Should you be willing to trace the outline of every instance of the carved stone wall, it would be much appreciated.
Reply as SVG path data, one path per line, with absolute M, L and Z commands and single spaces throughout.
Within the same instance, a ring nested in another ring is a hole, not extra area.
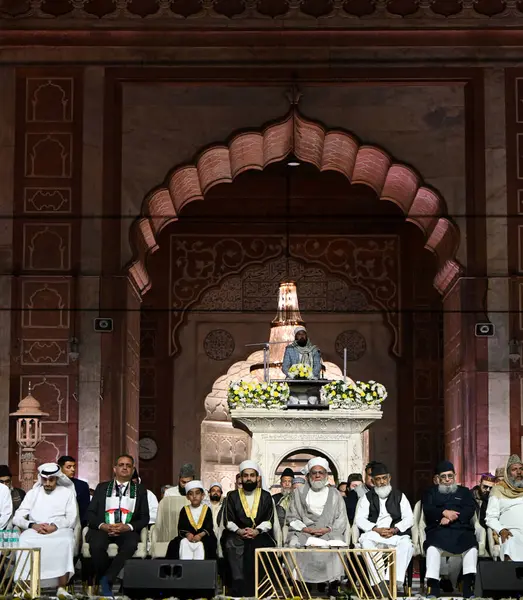
M 16 279 L 13 301 L 21 310 L 14 321 L 11 354 L 11 410 L 15 409 L 19 400 L 26 395 L 31 382 L 34 394 L 49 417 L 43 420 L 43 441 L 36 449 L 37 462 L 55 461 L 62 454 L 76 455 L 78 444 L 78 365 L 69 355 L 69 340 L 77 330 L 78 293 L 73 273 L 79 257 L 81 196 L 82 98 L 82 72 L 74 69 L 52 70 L 27 69 L 17 71 L 17 94 L 13 268 L 20 276 Z M 16 445 L 13 434 L 11 440 L 11 455 L 15 457 Z M 12 467 L 16 470 L 16 461 L 11 460 Z

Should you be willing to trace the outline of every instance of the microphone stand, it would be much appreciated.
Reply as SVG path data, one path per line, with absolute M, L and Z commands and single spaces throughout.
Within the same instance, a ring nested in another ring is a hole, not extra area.
M 278 341 L 280 342 L 276 342 L 264 341 L 266 342 L 254 343 L 246 344 L 245 347 L 263 347 L 263 358 L 264 378 L 264 382 L 270 383 L 269 355 L 270 345 L 284 344 L 288 344 L 288 342 Z

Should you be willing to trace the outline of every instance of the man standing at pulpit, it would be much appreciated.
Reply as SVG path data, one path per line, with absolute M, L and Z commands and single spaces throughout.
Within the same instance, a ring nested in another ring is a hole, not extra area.
M 295 340 L 286 347 L 283 360 L 282 369 L 286 377 L 289 378 L 289 371 L 292 366 L 299 363 L 307 365 L 311 367 L 313 374 L 313 379 L 319 379 L 321 371 L 321 354 L 319 348 L 311 343 L 308 337 L 306 329 L 302 326 L 299 326 L 294 329 Z
M 260 468 L 254 461 L 246 460 L 240 464 L 239 470 L 241 475 L 242 488 L 230 492 L 226 498 L 224 544 L 225 555 L 231 575 L 232 583 L 231 596 L 236 597 L 246 596 L 251 597 L 255 595 L 255 548 L 274 547 L 275 543 L 273 536 L 274 510 L 274 504 L 271 495 L 266 491 L 257 486 L 261 478 Z

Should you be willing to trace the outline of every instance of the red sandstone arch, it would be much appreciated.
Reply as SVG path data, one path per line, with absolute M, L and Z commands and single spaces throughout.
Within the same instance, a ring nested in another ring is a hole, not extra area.
M 164 187 L 158 189 L 145 199 L 142 214 L 133 225 L 131 235 L 134 253 L 134 258 L 129 267 L 129 276 L 141 295 L 152 287 L 146 266 L 147 255 L 158 250 L 157 237 L 165 226 L 176 220 L 185 205 L 196 200 L 203 200 L 207 191 L 221 183 L 232 183 L 236 176 L 248 170 L 261 170 L 293 153 L 302 161 L 314 164 L 321 171 L 336 171 L 346 176 L 352 184 L 364 184 L 373 189 L 380 199 L 392 202 L 402 210 L 406 219 L 419 227 L 425 236 L 425 247 L 437 255 L 439 268 L 433 283 L 440 293 L 444 293 L 460 274 L 461 268 L 455 257 L 459 242 L 459 230 L 445 215 L 446 209 L 443 199 L 434 191 L 425 186 L 416 172 L 407 165 L 396 163 L 390 155 L 378 147 L 360 144 L 356 137 L 342 131 L 325 129 L 321 124 L 307 120 L 293 108 L 284 120 L 270 125 L 260 131 L 249 131 L 235 135 L 227 145 L 217 144 L 202 152 L 193 164 L 177 168 L 169 176 Z

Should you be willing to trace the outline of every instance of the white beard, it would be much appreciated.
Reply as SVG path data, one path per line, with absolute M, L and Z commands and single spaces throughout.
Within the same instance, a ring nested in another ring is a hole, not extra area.
M 374 489 L 379 498 L 384 499 L 388 498 L 390 494 L 392 489 L 390 484 L 385 486 L 379 487 L 374 487 Z
M 312 481 L 310 482 L 310 486 L 313 491 L 320 491 L 325 488 L 328 484 L 328 480 L 326 477 L 325 479 L 317 481 Z
M 512 486 L 516 488 L 521 489 L 523 488 L 523 480 L 516 480 L 510 477 L 509 476 L 509 481 Z
M 283 496 L 287 496 L 291 494 L 292 490 L 292 488 L 282 488 L 281 493 L 282 491 Z
M 457 491 L 458 485 L 457 483 L 453 483 L 455 484 L 447 485 L 439 484 L 438 489 L 439 493 L 449 495 L 454 493 Z

